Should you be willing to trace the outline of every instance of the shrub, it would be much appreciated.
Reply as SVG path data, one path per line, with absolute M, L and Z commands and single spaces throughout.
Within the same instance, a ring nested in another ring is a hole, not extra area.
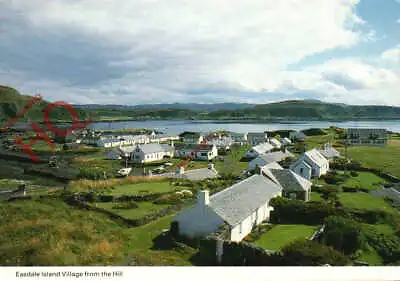
M 361 228 L 357 222 L 352 220 L 337 216 L 333 216 L 327 218 L 325 222 L 325 229 L 323 235 L 322 240 L 326 245 L 331 246 L 337 250 L 347 255 L 354 254 L 358 250 L 364 248 L 366 240 Z
M 184 202 L 184 198 L 180 195 L 175 193 L 171 194 L 162 195 L 154 201 L 154 204 L 170 204 L 172 205 L 181 204 Z
M 284 257 L 285 265 L 294 266 L 319 266 L 327 264 L 335 266 L 340 266 L 347 265 L 350 261 L 343 254 L 328 246 L 307 240 L 299 240 L 283 248 L 282 251 Z
M 350 174 L 352 177 L 357 177 L 359 174 L 355 171 L 351 171 Z
M 271 213 L 271 222 L 276 223 L 291 223 L 314 224 L 319 224 L 323 223 L 325 218 L 331 216 L 336 215 L 340 215 L 344 214 L 344 210 L 340 206 L 327 202 L 315 202 L 313 201 L 307 202 L 295 200 L 290 200 L 279 197 L 271 199 L 270 204 L 275 209 Z
M 136 202 L 132 201 L 129 201 L 125 202 L 117 203 L 113 205 L 112 209 L 122 209 L 120 210 L 127 209 L 132 209 L 139 208 L 139 206 Z

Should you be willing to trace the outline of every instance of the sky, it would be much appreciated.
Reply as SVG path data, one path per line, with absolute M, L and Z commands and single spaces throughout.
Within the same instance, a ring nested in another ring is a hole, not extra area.
M 284 100 L 307 99 L 354 104 L 374 104 L 400 106 L 400 0 L 167 0 L 51 0 L 0 0 L 0 84 L 14 87 L 24 94 L 32 95 L 40 93 L 46 100 L 85 104 L 97 103 L 126 105 L 185 102 L 208 103 L 237 102 L 248 103 L 266 103 Z

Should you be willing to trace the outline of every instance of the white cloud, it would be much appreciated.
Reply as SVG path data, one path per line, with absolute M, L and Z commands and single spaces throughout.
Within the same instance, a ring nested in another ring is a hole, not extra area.
M 386 51 L 382 53 L 381 58 L 382 59 L 385 61 L 392 63 L 398 66 L 400 65 L 400 45 L 397 46 L 397 47 L 387 50 Z
M 348 48 L 367 40 L 374 40 L 376 36 L 374 30 L 362 35 L 357 26 L 365 25 L 365 21 L 356 14 L 354 9 L 360 0 L 283 0 L 279 1 L 265 0 L 244 1 L 240 0 L 201 0 L 196 1 L 172 0 L 168 1 L 154 0 L 149 1 L 131 0 L 122 1 L 96 0 L 58 0 L 54 1 L 40 0 L 33 1 L 16 0 L 0 5 L 21 17 L 22 27 L 6 34 L 0 34 L 4 50 L 15 50 L 16 45 L 24 45 L 28 36 L 34 43 L 19 52 L 3 57 L 8 64 L 0 64 L 0 68 L 21 71 L 29 82 L 0 74 L 0 81 L 13 81 L 28 92 L 38 88 L 50 99 L 64 98 L 74 102 L 135 103 L 143 102 L 210 101 L 226 100 L 259 102 L 282 90 L 282 98 L 298 89 L 315 93 L 326 93 L 325 98 L 339 97 L 346 98 L 349 92 L 359 88 L 374 89 L 376 82 L 394 78 L 382 70 L 368 76 L 356 63 L 330 63 L 315 68 L 294 72 L 286 71 L 287 67 L 309 56 L 336 48 Z M 354 79 L 362 82 L 353 84 L 352 89 L 347 89 L 338 82 L 348 82 Z M 335 74 L 339 71 L 352 71 L 346 79 Z M 12 60 L 16 55 L 27 60 Z M 331 68 L 329 77 L 322 74 Z M 0 41 L 0 60 L 2 51 Z

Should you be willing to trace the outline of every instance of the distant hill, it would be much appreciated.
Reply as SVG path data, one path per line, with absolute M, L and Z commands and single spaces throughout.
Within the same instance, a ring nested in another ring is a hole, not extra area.
M 0 127 L 5 126 L 6 122 L 16 116 L 24 106 L 28 105 L 31 101 L 33 97 L 32 96 L 24 95 L 20 94 L 16 89 L 9 87 L 0 85 L 0 118 L 1 122 Z M 44 122 L 44 111 L 46 107 L 51 104 L 48 101 L 42 100 L 36 102 L 30 109 L 26 111 L 23 117 L 19 119 L 19 121 L 30 120 L 38 122 Z M 50 115 L 51 121 L 58 122 L 68 122 L 73 120 L 69 112 L 64 109 L 59 107 L 54 107 L 51 111 Z M 77 110 L 80 120 L 85 120 L 89 115 L 84 111 L 86 110 L 78 109 Z
M 212 119 L 269 119 L 288 119 L 293 120 L 297 119 L 310 120 L 352 120 L 367 119 L 371 120 L 384 119 L 400 119 L 400 107 L 382 106 L 360 106 L 335 103 L 328 103 L 312 100 L 290 100 L 281 102 L 259 105 L 235 111 L 219 111 L 211 112 L 207 115 Z
M 247 108 L 255 105 L 256 104 L 236 103 L 223 103 L 209 104 L 187 103 L 174 103 L 170 104 L 156 104 L 134 105 L 103 105 L 97 104 L 77 105 L 73 105 L 79 108 L 96 109 L 96 108 L 107 109 L 121 109 L 125 110 L 132 109 L 183 109 L 195 111 L 206 111 L 229 110 L 234 110 Z
M 98 104 L 84 105 L 72 105 L 79 111 L 79 115 L 82 120 L 91 113 L 95 114 L 94 121 L 142 120 L 223 120 L 286 120 L 290 121 L 303 120 L 330 120 L 334 121 L 357 120 L 400 120 L 400 107 L 366 105 L 368 106 L 350 105 L 338 103 L 328 103 L 317 100 L 290 100 L 266 104 L 223 103 L 209 104 L 183 103 L 138 105 L 102 105 Z M 29 102 L 32 97 L 21 95 L 17 90 L 0 85 L 0 120 L 6 120 L 12 118 L 21 108 Z M 43 101 L 30 109 L 25 115 L 25 119 L 43 121 L 43 110 L 50 103 Z M 57 108 L 52 111 L 52 120 L 63 121 L 71 121 L 71 115 L 62 108 Z

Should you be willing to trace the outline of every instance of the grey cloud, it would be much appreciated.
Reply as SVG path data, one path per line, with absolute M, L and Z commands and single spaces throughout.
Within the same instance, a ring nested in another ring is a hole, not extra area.
M 367 88 L 365 84 L 361 81 L 355 79 L 349 76 L 345 73 L 327 72 L 322 74 L 323 78 L 335 84 L 343 87 L 347 90 L 351 91 L 352 90 L 358 90 L 365 89 Z

